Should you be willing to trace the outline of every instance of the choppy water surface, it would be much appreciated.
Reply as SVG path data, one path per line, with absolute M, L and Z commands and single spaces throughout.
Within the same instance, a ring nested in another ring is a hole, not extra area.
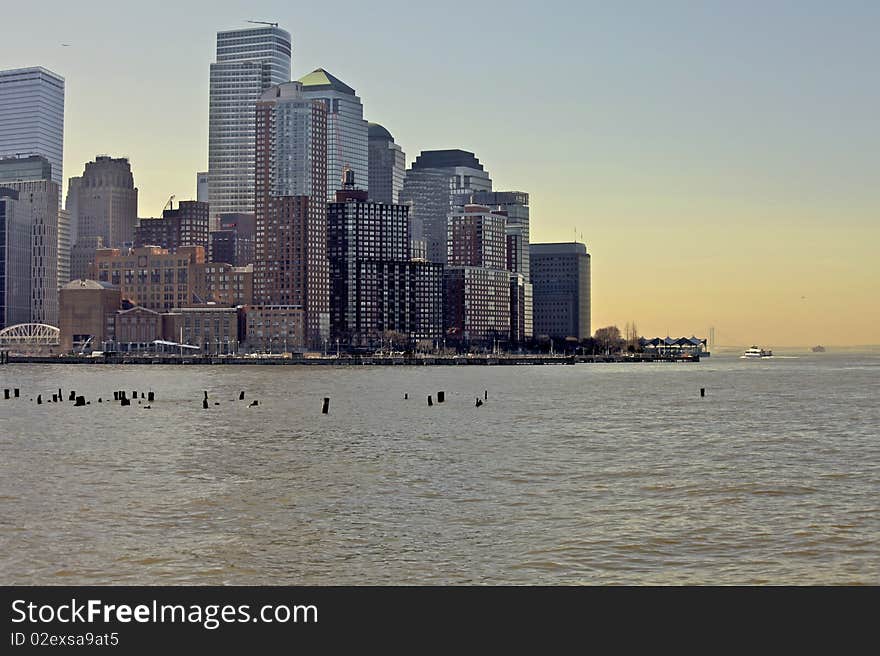
M 880 356 L 826 354 L 758 361 L 716 357 L 699 364 L 642 364 L 515 367 L 128 367 L 9 365 L 0 367 L 0 387 L 21 387 L 23 397 L 0 403 L 0 584 L 302 584 L 857 583 L 880 584 L 880 402 Z M 157 391 L 152 409 L 95 402 L 117 389 Z M 59 388 L 85 394 L 93 403 L 85 408 L 30 402 Z M 447 402 L 428 409 L 425 395 L 445 390 Z M 221 405 L 202 409 L 202 389 Z M 320 414 L 323 396 L 332 397 L 329 416 Z M 475 409 L 474 398 L 488 389 L 487 404 Z

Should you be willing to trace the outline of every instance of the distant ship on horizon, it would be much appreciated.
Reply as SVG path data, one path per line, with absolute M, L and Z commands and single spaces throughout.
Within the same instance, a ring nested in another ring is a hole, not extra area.
M 826 348 L 822 345 L 818 345 L 811 348 L 812 352 L 817 353 L 822 353 L 826 352 Z
M 771 350 L 765 350 L 754 345 L 747 350 L 739 357 L 747 359 L 758 358 L 766 358 L 773 357 L 773 354 Z

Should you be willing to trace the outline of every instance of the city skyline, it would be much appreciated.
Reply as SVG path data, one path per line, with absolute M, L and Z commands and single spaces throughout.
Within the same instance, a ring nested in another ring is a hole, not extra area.
M 880 272 L 872 251 L 878 237 L 877 196 L 871 185 L 878 158 L 878 95 L 868 86 L 878 9 L 864 6 L 730 7 L 612 9 L 553 3 L 542 9 L 507 8 L 501 17 L 498 3 L 472 3 L 471 24 L 460 25 L 452 12 L 421 8 L 408 13 L 392 2 L 379 9 L 352 5 L 331 28 L 322 17 L 339 9 L 295 8 L 269 2 L 252 9 L 221 2 L 208 11 L 193 9 L 172 23 L 139 7 L 125 9 L 134 31 L 113 31 L 122 17 L 61 6 L 52 14 L 58 19 L 41 34 L 11 33 L 4 68 L 42 66 L 66 78 L 65 170 L 78 171 L 99 153 L 129 157 L 142 200 L 140 215 L 156 216 L 169 195 L 195 199 L 193 173 L 207 169 L 207 75 L 217 31 L 247 27 L 245 19 L 272 20 L 291 32 L 295 53 L 292 78 L 322 66 L 354 86 L 364 102 L 365 119 L 385 125 L 412 161 L 422 150 L 460 148 L 476 152 L 500 189 L 521 189 L 531 195 L 532 242 L 583 240 L 593 257 L 593 328 L 635 320 L 643 334 L 706 334 L 714 325 L 719 344 L 867 344 L 880 342 L 880 313 L 875 302 Z M 438 41 L 452 34 L 457 41 L 475 37 L 487 23 L 519 46 L 485 54 L 478 62 L 447 47 L 439 57 Z M 460 103 L 469 84 L 484 92 L 485 103 Z M 331 49 L 332 33 L 345 32 L 353 43 Z M 37 19 L 36 8 L 21 6 L 12 17 Z M 541 49 L 553 38 L 552 61 Z M 150 47 L 161 32 L 163 49 Z M 430 23 L 431 34 L 417 28 Z

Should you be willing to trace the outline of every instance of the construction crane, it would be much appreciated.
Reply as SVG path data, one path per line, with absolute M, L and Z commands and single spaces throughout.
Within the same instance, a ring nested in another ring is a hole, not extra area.
M 279 24 L 276 22 L 257 21 L 249 20 L 245 22 L 254 24 L 258 24 L 267 25 L 277 28 Z
M 167 210 L 172 210 L 173 208 L 173 200 L 177 197 L 173 194 L 172 194 L 165 205 L 162 211 Z

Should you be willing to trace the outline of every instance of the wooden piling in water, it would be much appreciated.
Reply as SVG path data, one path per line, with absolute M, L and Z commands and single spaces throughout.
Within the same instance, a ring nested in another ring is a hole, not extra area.
M 324 397 L 323 402 L 322 410 L 322 414 L 328 414 L 329 412 L 329 408 L 330 398 L 328 397 Z

